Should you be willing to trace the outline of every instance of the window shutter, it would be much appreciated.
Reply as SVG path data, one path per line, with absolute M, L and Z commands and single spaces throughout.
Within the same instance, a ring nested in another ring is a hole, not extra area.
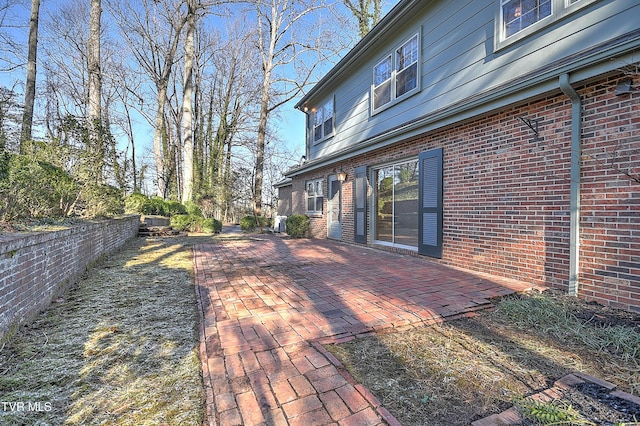
M 443 212 L 443 148 L 436 149 L 424 152 L 419 155 L 419 219 L 419 233 L 418 250 L 420 254 L 438 258 L 442 258 Z
M 360 243 L 366 243 L 367 241 L 366 211 L 367 199 L 367 183 L 366 166 L 355 168 L 354 175 L 354 199 L 353 203 L 354 207 L 354 241 Z

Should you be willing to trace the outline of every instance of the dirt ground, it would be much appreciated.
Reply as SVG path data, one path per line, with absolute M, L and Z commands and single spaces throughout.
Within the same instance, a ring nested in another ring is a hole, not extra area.
M 370 389 L 403 425 L 468 425 L 474 421 L 509 408 L 526 397 L 546 389 L 566 374 L 579 371 L 614 383 L 620 390 L 636 395 L 640 394 L 640 315 L 608 308 L 555 293 L 549 292 L 502 299 L 493 311 L 484 312 L 472 318 L 456 320 L 440 325 L 384 334 L 328 347 L 345 365 L 352 376 Z M 591 395 L 577 390 L 556 405 L 579 411 L 579 421 L 564 424 L 610 425 L 629 424 L 640 419 L 640 406 L 634 405 L 618 411 L 599 400 L 597 391 L 592 389 Z M 528 424 L 539 424 L 532 420 Z

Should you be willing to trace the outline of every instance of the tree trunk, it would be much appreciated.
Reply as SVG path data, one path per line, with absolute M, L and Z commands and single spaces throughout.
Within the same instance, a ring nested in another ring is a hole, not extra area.
M 163 145 L 163 135 L 165 128 L 165 116 L 164 111 L 166 99 L 167 87 L 166 85 L 159 85 L 157 88 L 157 105 L 155 123 L 155 127 L 153 143 L 157 180 L 157 195 L 164 198 L 166 195 L 166 191 L 168 183 L 166 174 L 165 159 Z
M 39 14 L 40 0 L 32 0 L 28 46 L 28 51 L 27 74 L 25 90 L 25 101 L 23 115 L 21 136 L 20 145 L 20 152 L 22 153 L 24 149 L 23 147 L 24 143 L 32 138 L 32 127 L 35 98 L 36 81 L 38 29 Z
M 182 115 L 183 158 L 184 166 L 184 170 L 182 188 L 182 202 L 191 201 L 193 197 L 192 193 L 194 172 L 193 161 L 194 148 L 193 139 L 192 110 L 193 80 L 193 71 L 195 48 L 195 42 L 194 37 L 196 22 L 196 10 L 194 0 L 188 0 L 187 31 L 185 45 L 185 66 L 183 90 Z
M 99 163 L 95 165 L 96 176 L 95 177 L 97 183 L 102 183 L 103 179 L 102 172 L 105 152 L 102 134 L 101 90 L 102 90 L 100 54 L 101 8 L 101 0 L 91 0 L 88 48 L 87 56 L 88 64 L 89 83 L 88 92 L 89 108 L 88 119 L 89 137 L 92 147 L 95 151 L 96 159 Z

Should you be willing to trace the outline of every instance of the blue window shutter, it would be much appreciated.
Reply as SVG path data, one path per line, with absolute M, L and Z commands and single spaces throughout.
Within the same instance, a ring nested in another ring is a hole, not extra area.
M 418 252 L 423 255 L 439 258 L 442 257 L 443 211 L 443 149 L 439 148 L 424 152 L 419 155 L 419 225 Z
M 354 187 L 353 191 L 354 197 L 353 203 L 354 213 L 354 241 L 360 243 L 367 243 L 367 192 L 368 187 L 367 182 L 366 166 L 355 168 L 354 175 Z

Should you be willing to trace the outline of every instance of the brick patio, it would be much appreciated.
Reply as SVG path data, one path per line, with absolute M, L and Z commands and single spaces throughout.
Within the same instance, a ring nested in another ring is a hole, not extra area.
M 323 348 L 321 344 L 342 342 L 357 336 L 382 330 L 432 324 L 491 306 L 491 299 L 532 288 L 525 283 L 450 268 L 426 259 L 344 244 L 328 240 L 293 240 L 271 235 L 254 238 L 225 240 L 215 244 L 199 245 L 195 248 L 196 289 L 203 318 L 201 330 L 201 354 L 207 399 L 207 425 L 362 425 L 399 424 L 366 388 L 354 382 L 337 360 Z

